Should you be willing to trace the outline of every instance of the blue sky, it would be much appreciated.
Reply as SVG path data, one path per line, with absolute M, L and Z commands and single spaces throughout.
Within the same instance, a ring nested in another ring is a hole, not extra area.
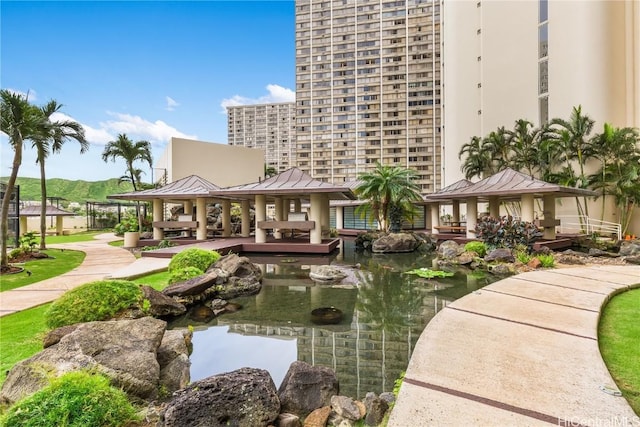
M 295 20 L 294 1 L 108 1 L 46 1 L 42 2 L 1 0 L 0 5 L 0 84 L 2 88 L 29 94 L 29 100 L 40 106 L 52 98 L 64 105 L 62 113 L 83 125 L 91 147 L 85 155 L 79 155 L 79 145 L 74 141 L 67 142 L 61 152 L 47 159 L 47 177 L 93 181 L 123 176 L 125 168 L 124 163 L 104 163 L 100 156 L 106 143 L 124 132 L 133 140 L 147 140 L 152 143 L 154 158 L 159 158 L 170 138 L 176 136 L 226 144 L 227 136 L 225 105 L 295 101 Z M 40 177 L 34 151 L 27 142 L 19 176 Z M 13 154 L 4 134 L 0 134 L 0 176 L 9 176 Z M 150 182 L 150 170 L 143 179 Z

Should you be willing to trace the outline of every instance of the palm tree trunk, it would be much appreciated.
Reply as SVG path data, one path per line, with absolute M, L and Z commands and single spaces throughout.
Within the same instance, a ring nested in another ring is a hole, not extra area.
M 11 174 L 9 179 L 3 199 L 1 214 L 1 232 L 2 236 L 1 241 L 0 268 L 4 268 L 8 267 L 7 245 L 8 233 L 8 223 L 9 205 L 17 177 L 19 166 L 21 165 L 22 155 L 22 146 L 23 142 L 21 138 L 14 146 L 15 152 L 13 161 Z
M 40 250 L 46 250 L 46 204 L 47 200 L 46 183 L 45 170 L 44 159 L 39 159 L 41 179 L 41 201 L 40 224 Z

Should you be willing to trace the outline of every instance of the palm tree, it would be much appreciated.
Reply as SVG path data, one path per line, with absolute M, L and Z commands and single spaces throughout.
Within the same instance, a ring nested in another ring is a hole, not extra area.
M 268 178 L 277 175 L 278 172 L 277 171 L 273 166 L 269 166 L 269 165 L 265 163 L 264 166 L 264 174 L 265 178 Z
M 466 180 L 477 176 L 482 179 L 486 173 L 490 173 L 492 166 L 491 154 L 484 145 L 485 140 L 477 136 L 473 136 L 470 141 L 462 146 L 458 156 L 461 161 L 464 154 L 466 157 L 462 163 L 461 170 L 465 175 Z
M 513 156 L 507 131 L 504 126 L 502 126 L 491 132 L 483 141 L 483 148 L 489 151 L 491 158 L 491 167 L 490 174 L 493 174 L 505 169 L 507 167 L 511 166 L 511 160 Z
M 10 144 L 14 152 L 11 174 L 7 183 L 2 203 L 1 216 L 1 231 L 0 268 L 4 271 L 8 266 L 7 248 L 9 207 L 17 176 L 22 160 L 22 153 L 24 141 L 30 140 L 41 132 L 45 124 L 40 110 L 29 102 L 27 97 L 2 88 L 0 92 L 0 130 L 8 136 Z
M 541 129 L 534 127 L 533 123 L 523 119 L 518 119 L 515 123 L 514 129 L 506 131 L 508 144 L 513 152 L 511 162 L 514 169 L 519 170 L 526 170 L 531 177 L 534 177 L 534 172 L 539 166 L 539 144 L 542 133 Z
M 103 161 L 107 162 L 110 160 L 114 162 L 119 158 L 124 160 L 127 167 L 125 177 L 126 175 L 133 186 L 135 192 L 141 187 L 141 172 L 139 168 L 134 167 L 134 163 L 139 161 L 147 163 L 151 169 L 152 161 L 151 146 L 150 142 L 143 140 L 134 142 L 127 137 L 126 134 L 119 134 L 116 140 L 108 142 L 103 151 L 102 156 Z M 136 201 L 136 214 L 138 218 L 138 231 L 142 231 L 142 219 L 140 213 L 140 202 Z M 122 183 L 122 176 L 120 180 Z
M 411 209 L 411 202 L 421 199 L 420 188 L 415 182 L 418 173 L 412 169 L 390 166 L 384 166 L 377 162 L 374 170 L 361 174 L 358 178 L 360 182 L 354 191 L 358 197 L 367 201 L 361 208 L 361 212 L 371 211 L 378 223 L 379 230 L 389 231 L 390 223 L 389 218 L 391 209 L 402 208 L 405 212 Z
M 40 243 L 40 250 L 46 249 L 46 212 L 47 196 L 45 166 L 45 159 L 52 153 L 59 153 L 64 143 L 69 139 L 73 139 L 79 142 L 81 147 L 80 152 L 85 153 L 89 147 L 89 143 L 86 141 L 83 127 L 77 122 L 69 120 L 51 122 L 51 118 L 52 114 L 57 112 L 62 108 L 63 104 L 58 104 L 56 100 L 52 100 L 40 108 L 41 113 L 47 122 L 46 131 L 42 133 L 33 139 L 33 146 L 37 151 L 37 158 L 36 162 L 39 163 L 40 169 L 41 199 L 40 232 L 41 236 Z

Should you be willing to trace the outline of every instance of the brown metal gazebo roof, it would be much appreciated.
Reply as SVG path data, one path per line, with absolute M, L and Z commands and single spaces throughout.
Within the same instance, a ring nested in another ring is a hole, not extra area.
M 209 197 L 209 192 L 220 189 L 220 187 L 196 175 L 190 175 L 158 188 L 119 194 L 108 196 L 109 199 L 136 200 L 150 200 L 154 199 L 175 200 L 187 200 L 202 197 Z
M 532 194 L 537 197 L 541 197 L 548 194 L 558 197 L 593 196 L 598 195 L 590 190 L 568 187 L 550 183 L 537 179 L 509 168 L 507 168 L 493 175 L 475 183 L 455 189 L 448 189 L 454 185 L 445 188 L 436 193 L 431 194 L 426 197 L 427 201 L 459 200 L 474 197 L 481 199 L 486 199 L 493 196 L 502 199 L 519 199 L 522 194 Z
M 211 191 L 209 195 L 230 198 L 249 199 L 256 195 L 264 195 L 269 199 L 276 197 L 298 196 L 301 197 L 308 196 L 313 193 L 319 193 L 328 194 L 330 199 L 347 200 L 353 200 L 357 198 L 348 186 L 341 186 L 313 179 L 312 177 L 297 168 L 291 168 L 279 174 L 258 182 L 230 187 Z
M 19 216 L 23 217 L 37 217 L 41 216 L 41 205 L 28 205 L 20 208 Z M 74 216 L 75 214 L 71 212 L 58 208 L 52 205 L 46 205 L 46 211 L 45 216 Z

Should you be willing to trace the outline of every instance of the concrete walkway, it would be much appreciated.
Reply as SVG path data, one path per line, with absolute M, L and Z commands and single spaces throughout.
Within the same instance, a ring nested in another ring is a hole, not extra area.
M 640 420 L 619 392 L 603 362 L 598 346 L 597 331 L 601 308 L 612 295 L 640 284 L 640 266 L 595 266 L 591 267 L 565 268 L 525 273 L 499 281 L 453 302 L 428 323 L 413 352 L 399 396 L 388 423 L 388 427 L 425 426 L 525 426 L 540 425 L 579 426 L 640 426 Z
M 48 245 L 49 248 L 76 250 L 85 252 L 86 256 L 81 265 L 65 274 L 26 286 L 0 293 L 0 316 L 10 314 L 53 301 L 65 292 L 83 284 L 108 277 L 114 272 L 131 265 L 137 259 L 128 250 L 108 245 L 108 242 L 122 239 L 111 233 L 96 235 L 93 241 Z

